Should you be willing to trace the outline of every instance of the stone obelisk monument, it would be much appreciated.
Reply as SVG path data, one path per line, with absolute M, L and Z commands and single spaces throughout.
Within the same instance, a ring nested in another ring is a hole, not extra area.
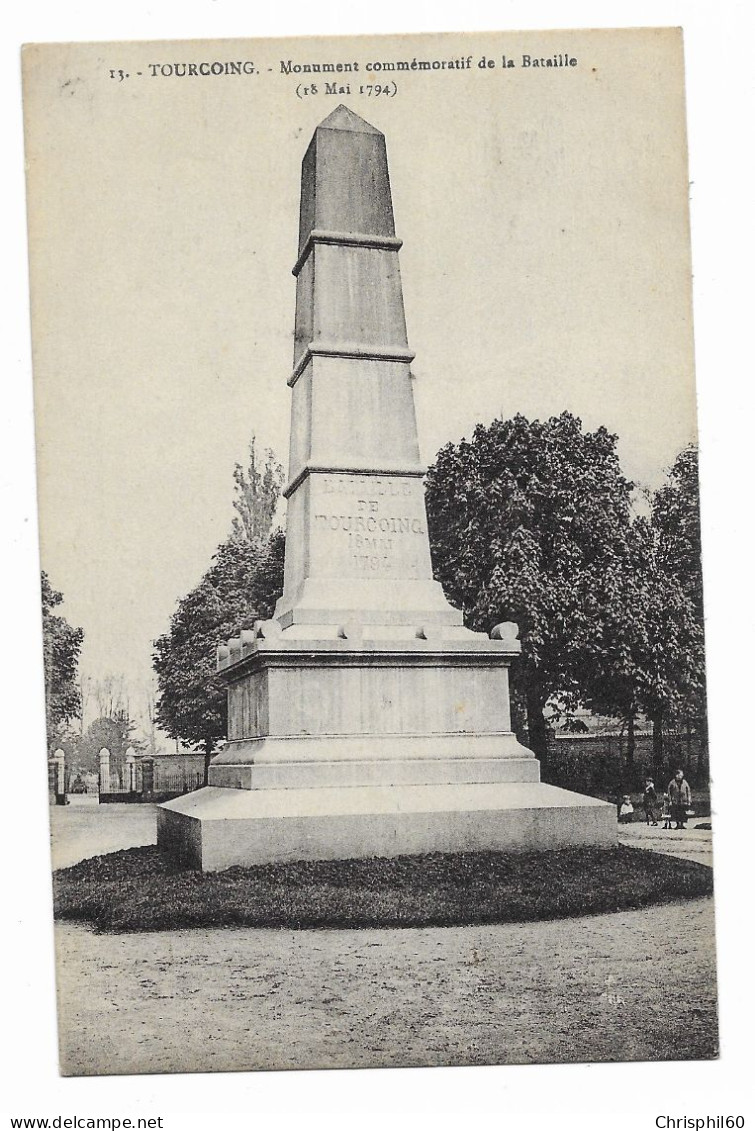
M 159 807 L 158 843 L 206 870 L 278 860 L 341 858 L 484 849 L 531 849 L 616 842 L 615 807 L 539 782 L 539 763 L 511 732 L 507 667 L 520 651 L 515 624 L 499 625 L 489 637 L 467 630 L 432 575 L 410 365 L 399 264 L 384 135 L 342 105 L 317 128 L 303 160 L 297 278 L 295 349 L 291 375 L 292 409 L 284 592 L 271 619 L 218 648 L 218 669 L 228 683 L 229 743 L 209 767 L 209 787 Z

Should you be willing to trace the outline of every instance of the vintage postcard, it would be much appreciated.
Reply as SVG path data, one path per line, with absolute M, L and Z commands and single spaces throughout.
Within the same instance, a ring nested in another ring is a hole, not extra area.
M 50 803 L 61 1073 L 75 1075 L 612 1061 L 711 1060 L 718 1052 L 712 863 L 682 32 L 678 28 L 378 37 L 27 45 L 23 67 Z

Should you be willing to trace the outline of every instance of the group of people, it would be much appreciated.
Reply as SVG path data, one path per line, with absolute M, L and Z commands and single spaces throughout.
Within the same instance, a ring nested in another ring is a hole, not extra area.
M 662 820 L 664 829 L 671 829 L 673 821 L 675 830 L 685 830 L 691 806 L 691 791 L 682 769 L 677 769 L 667 788 L 663 801 L 660 816 L 658 812 L 658 797 L 653 780 L 649 777 L 645 779 L 642 806 L 647 824 L 655 826 Z M 634 808 L 630 795 L 624 795 L 619 810 L 619 823 L 628 823 L 634 820 Z

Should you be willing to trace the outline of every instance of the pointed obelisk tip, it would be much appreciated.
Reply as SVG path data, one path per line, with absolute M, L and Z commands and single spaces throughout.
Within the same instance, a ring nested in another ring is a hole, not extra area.
M 385 138 L 383 134 L 344 105 L 339 105 L 315 130 L 302 164 L 302 187 L 300 217 L 299 254 L 303 251 L 311 232 L 315 230 L 366 235 L 395 237 Z
M 342 103 L 317 126 L 318 131 L 324 129 L 346 131 L 357 133 L 377 134 L 383 136 L 378 129 L 366 121 Z

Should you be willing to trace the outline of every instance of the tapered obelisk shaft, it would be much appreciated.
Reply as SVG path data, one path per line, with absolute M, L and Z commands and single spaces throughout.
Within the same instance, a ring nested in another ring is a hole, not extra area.
M 341 105 L 317 128 L 303 161 L 300 220 L 294 361 L 291 377 L 292 403 L 285 590 L 275 614 L 285 628 L 296 623 L 334 625 L 353 618 L 368 624 L 460 623 L 460 615 L 448 605 L 432 577 L 413 395 L 400 273 L 384 135 Z

